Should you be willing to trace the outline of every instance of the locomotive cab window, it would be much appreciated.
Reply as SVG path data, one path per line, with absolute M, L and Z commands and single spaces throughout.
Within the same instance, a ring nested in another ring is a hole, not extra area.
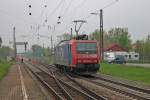
M 97 52 L 97 44 L 95 43 L 79 43 L 78 41 L 77 46 L 77 53 L 84 54 L 96 54 Z

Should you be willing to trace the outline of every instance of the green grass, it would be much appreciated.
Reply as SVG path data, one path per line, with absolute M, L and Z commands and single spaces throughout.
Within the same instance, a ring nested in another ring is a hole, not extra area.
M 12 64 L 12 62 L 0 61 L 0 80 L 6 75 L 9 70 L 9 69 Z
M 138 81 L 143 83 L 148 84 L 150 85 L 150 68 L 146 68 L 136 67 L 124 65 L 114 64 L 110 64 L 102 63 L 101 66 L 100 71 L 101 69 L 100 73 L 101 73 L 113 76 L 122 78 L 135 81 Z

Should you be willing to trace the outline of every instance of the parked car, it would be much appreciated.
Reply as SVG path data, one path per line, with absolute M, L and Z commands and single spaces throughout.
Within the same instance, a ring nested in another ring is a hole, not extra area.
M 111 63 L 115 58 L 115 53 L 111 52 L 105 52 L 104 55 L 104 60 L 108 62 L 109 63 Z
M 122 64 L 126 63 L 125 57 L 122 55 L 116 55 L 115 59 L 111 62 L 113 63 Z

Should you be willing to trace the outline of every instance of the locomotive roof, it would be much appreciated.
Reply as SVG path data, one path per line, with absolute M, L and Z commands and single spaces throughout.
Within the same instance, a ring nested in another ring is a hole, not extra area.
M 77 42 L 98 42 L 95 40 L 77 40 L 74 39 L 70 40 L 63 40 L 58 43 L 57 46 L 65 44 L 71 44 Z
M 71 40 L 71 42 L 98 42 L 95 40 Z

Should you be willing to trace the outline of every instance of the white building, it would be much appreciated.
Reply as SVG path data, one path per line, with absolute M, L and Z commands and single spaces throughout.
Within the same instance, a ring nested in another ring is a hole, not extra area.
M 139 53 L 135 52 L 129 52 L 125 49 L 116 44 L 112 44 L 114 45 L 111 45 L 106 48 L 105 47 L 104 54 L 104 60 L 109 61 L 107 62 L 114 60 L 117 55 L 121 55 L 125 57 L 126 61 L 138 61 L 139 59 Z

